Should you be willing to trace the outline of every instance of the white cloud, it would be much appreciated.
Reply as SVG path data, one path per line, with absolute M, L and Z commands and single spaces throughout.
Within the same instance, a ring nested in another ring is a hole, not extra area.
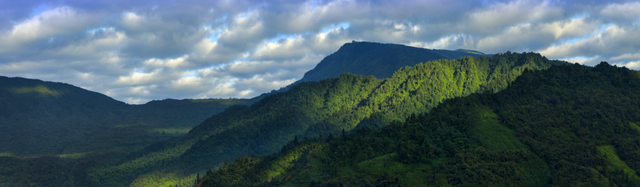
M 475 45 L 475 41 L 471 36 L 460 34 L 456 34 L 458 35 L 451 35 L 432 42 L 414 42 L 410 43 L 411 46 L 420 47 L 422 47 L 434 49 L 452 49 L 465 48 L 467 49 L 474 48 L 473 46 Z
M 505 3 L 497 3 L 488 7 L 485 7 L 478 11 L 470 13 L 467 24 L 471 24 L 469 28 L 475 28 L 483 34 L 491 34 L 502 31 L 504 28 L 508 28 L 517 25 L 528 22 L 530 20 L 534 19 L 538 16 L 540 16 L 539 12 L 544 12 L 543 8 L 546 3 L 540 3 L 540 1 L 512 1 Z
M 630 53 L 636 53 L 640 47 L 640 43 L 634 41 L 640 41 L 640 27 L 637 25 L 626 27 L 622 27 L 615 25 L 613 25 L 608 27 L 601 33 L 575 43 L 565 43 L 558 45 L 552 46 L 539 52 L 552 58 L 558 58 L 576 56 L 596 56 L 596 55 L 608 57 L 613 57 Z
M 44 3 L 35 1 L 26 8 L 0 2 L 0 75 L 28 77 L 69 83 L 103 93 L 125 102 L 142 103 L 150 100 L 167 98 L 250 97 L 284 86 L 299 79 L 325 57 L 352 40 L 374 41 L 440 49 L 455 49 L 462 48 L 491 53 L 534 51 L 553 59 L 563 59 L 589 65 L 604 61 L 637 69 L 640 58 L 640 12 L 640 2 L 515 0 L 511 1 L 457 1 L 453 2 L 408 0 L 401 3 L 393 1 L 363 1 L 351 0 L 264 2 L 250 1 L 210 1 L 173 3 L 168 1 L 136 2 L 93 1 L 89 2 L 48 2 L 33 14 L 29 13 Z
M 106 58 L 112 62 L 117 61 L 118 56 L 108 55 L 117 52 L 118 48 L 124 45 L 128 38 L 124 32 L 117 31 L 113 28 L 101 28 L 87 33 L 84 39 L 78 40 L 71 44 L 43 50 L 42 53 L 47 55 L 49 57 L 72 59 Z
M 618 64 L 624 66 L 631 69 L 640 69 L 640 61 L 632 61 L 630 62 Z
M 137 13 L 131 12 L 124 12 L 122 15 L 122 25 L 123 25 L 127 28 L 131 29 L 135 29 L 135 30 L 143 28 L 142 25 L 145 21 L 146 23 L 146 18 L 143 16 L 135 14 Z
M 640 20 L 640 6 L 640 2 L 630 2 L 622 4 L 612 4 L 608 5 L 602 9 L 601 14 L 606 19 L 610 19 L 614 20 L 617 24 L 621 24 L 638 23 Z
M 156 69 L 151 72 L 140 72 L 136 71 L 126 75 L 118 77 L 114 84 L 117 85 L 124 86 L 122 85 L 134 86 L 154 84 L 158 84 L 163 82 L 182 77 L 182 73 L 178 72 L 173 72 L 167 71 L 163 69 Z
M 188 61 L 189 55 L 185 55 L 180 57 L 171 59 L 156 59 L 154 58 L 144 61 L 144 65 L 147 67 L 152 68 L 164 68 L 177 69 L 181 67 L 188 66 L 189 66 L 189 62 Z
M 170 89 L 175 90 L 179 90 L 194 93 L 207 91 L 210 86 L 206 84 L 206 79 L 201 77 L 183 77 L 176 80 L 170 81 L 170 83 L 166 86 Z
M 305 46 L 304 44 L 305 40 L 302 36 L 298 35 L 293 38 L 285 38 L 280 41 L 265 44 L 264 46 L 254 52 L 253 58 L 268 59 L 285 59 L 298 58 L 301 54 L 305 55 L 303 54 L 309 50 L 305 50 Z
M 249 93 L 258 94 L 264 93 L 274 89 L 280 88 L 288 85 L 294 82 L 299 79 L 294 78 L 290 79 L 285 79 L 283 80 L 278 77 L 280 77 L 289 73 L 290 72 L 284 71 L 279 71 L 274 73 L 270 73 L 262 75 L 255 75 L 250 78 L 242 79 L 235 81 L 236 87 L 242 90 L 251 90 Z
M 58 35 L 63 35 L 82 30 L 95 24 L 93 23 L 95 16 L 84 13 L 80 13 L 69 7 L 61 7 L 45 11 L 38 15 L 16 24 L 9 30 L 0 33 L 0 54 L 13 51 L 18 50 L 28 43 L 40 39 L 52 37 Z
M 626 53 L 624 54 L 610 58 L 610 60 L 617 61 L 621 61 L 636 60 L 640 59 L 640 53 Z

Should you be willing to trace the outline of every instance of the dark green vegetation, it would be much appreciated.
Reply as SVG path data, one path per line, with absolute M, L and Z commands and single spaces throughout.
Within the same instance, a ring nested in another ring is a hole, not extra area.
M 406 66 L 414 66 L 421 62 L 426 62 L 441 59 L 447 59 L 451 60 L 466 56 L 478 57 L 485 54 L 476 51 L 466 50 L 458 50 L 454 51 L 444 50 L 435 50 L 419 48 L 396 44 L 386 44 L 367 42 L 355 42 L 351 43 L 347 43 L 341 47 L 338 51 L 326 57 L 313 69 L 307 72 L 299 82 L 312 81 L 319 81 L 328 78 L 337 77 L 346 72 L 358 75 L 372 75 L 378 79 L 391 77 L 395 71 Z
M 123 186 L 138 178 L 132 185 L 143 185 L 159 182 L 165 184 L 184 184 L 179 180 L 192 180 L 195 176 L 187 175 L 194 170 L 186 169 L 187 173 L 173 172 L 183 170 L 167 167 L 169 164 L 178 167 L 184 159 L 181 155 L 201 138 L 205 139 L 208 135 L 199 134 L 193 138 L 184 138 L 155 144 L 144 150 L 128 154 L 152 143 L 183 135 L 197 123 L 233 104 L 250 104 L 264 97 L 263 96 L 249 100 L 223 99 L 201 100 L 171 100 L 153 101 L 143 105 L 128 105 L 98 93 L 87 91 L 71 85 L 19 78 L 0 77 L 0 149 L 0 155 L 6 165 L 0 166 L 0 175 L 5 182 L 0 186 L 41 186 L 45 184 L 53 186 L 73 184 L 77 186 L 98 185 L 108 186 L 115 185 Z M 320 70 L 310 74 L 322 79 L 337 76 L 348 69 L 338 63 L 355 64 L 365 62 L 370 66 L 380 66 L 355 73 L 367 75 L 372 74 L 379 77 L 381 72 L 388 78 L 398 67 L 441 58 L 454 58 L 466 55 L 479 56 L 478 52 L 460 51 L 456 52 L 443 50 L 434 51 L 390 44 L 365 43 L 349 44 L 327 61 L 321 62 Z M 276 150 L 280 146 L 276 145 L 264 149 L 261 153 Z M 208 124 L 225 117 L 220 115 L 209 120 Z M 231 110 L 224 115 L 237 115 L 237 110 Z M 342 58 L 354 58 L 355 62 L 348 60 L 339 60 L 338 55 Z M 40 177 L 29 177 L 31 173 L 41 173 Z M 316 133 L 323 133 L 321 128 Z M 221 133 L 228 129 L 221 129 Z
M 538 54 L 530 53 L 523 54 L 507 53 L 488 57 L 482 56 L 477 58 L 463 57 L 456 60 L 439 60 L 418 64 L 413 67 L 403 67 L 388 79 L 377 79 L 372 76 L 364 76 L 348 74 L 318 82 L 304 82 L 291 87 L 290 91 L 267 96 L 250 106 L 234 106 L 219 114 L 213 116 L 194 128 L 185 136 L 148 147 L 128 161 L 112 166 L 97 168 L 88 174 L 94 185 L 110 186 L 127 185 L 127 181 L 133 181 L 133 186 L 158 186 L 176 184 L 176 181 L 188 174 L 204 171 L 247 154 L 272 154 L 296 136 L 307 137 L 326 136 L 331 133 L 335 134 L 357 128 L 367 128 L 383 126 L 393 120 L 403 121 L 411 115 L 425 113 L 445 99 L 463 96 L 478 92 L 492 92 L 503 89 L 526 69 L 536 70 L 549 68 L 553 64 L 563 64 L 563 62 L 550 61 Z
M 70 116 L 69 121 L 49 130 L 60 137 L 71 139 L 75 135 L 84 135 L 69 141 L 73 146 L 47 150 L 57 156 L 25 157 L 0 157 L 8 163 L 0 168 L 0 177 L 6 186 L 190 186 L 206 170 L 223 166 L 226 161 L 234 160 L 243 155 L 267 155 L 276 151 L 296 137 L 301 138 L 303 143 L 290 144 L 277 155 L 287 154 L 287 157 L 242 157 L 251 159 L 247 163 L 275 163 L 293 166 L 298 163 L 291 163 L 314 149 L 321 156 L 330 146 L 328 138 L 313 140 L 320 136 L 325 137 L 352 131 L 370 132 L 372 128 L 384 127 L 393 120 L 401 123 L 413 116 L 427 113 L 446 99 L 484 92 L 492 93 L 504 89 L 525 70 L 541 70 L 564 62 L 550 61 L 538 54 L 529 53 L 519 54 L 510 52 L 493 56 L 463 57 L 453 60 L 444 59 L 425 62 L 431 58 L 423 59 L 425 51 L 440 58 L 453 58 L 474 53 L 470 51 L 425 50 L 398 45 L 367 43 L 359 43 L 346 45 L 322 62 L 343 63 L 351 62 L 377 64 L 367 75 L 396 70 L 394 74 L 384 79 L 347 73 L 338 77 L 315 82 L 303 82 L 291 87 L 290 91 L 267 96 L 250 106 L 233 106 L 217 115 L 206 115 L 197 122 L 203 122 L 181 137 L 173 138 L 185 132 L 190 128 L 178 128 L 188 120 L 197 120 L 187 114 L 210 111 L 193 105 L 197 101 L 230 102 L 247 100 L 169 100 L 153 102 L 138 106 L 130 106 L 113 100 L 105 96 L 93 93 L 107 99 L 81 99 L 86 96 L 46 82 L 23 86 L 2 86 L 11 97 L 25 97 L 24 101 L 36 101 L 29 105 L 42 106 L 36 110 L 25 110 L 29 116 L 47 116 L 51 119 L 58 119 L 62 116 Z M 380 171 L 398 158 L 406 155 L 392 152 L 369 159 L 368 167 Z M 500 128 L 493 123 L 478 126 L 479 131 L 484 129 L 489 134 L 499 134 L 510 129 Z M 276 181 L 292 168 L 283 167 L 268 171 L 267 176 Z M 600 153 L 620 165 L 622 157 L 614 157 L 610 147 L 599 147 Z M 408 62 L 412 60 L 412 67 L 401 65 L 398 70 L 383 64 L 397 61 Z M 398 180 L 397 173 L 380 173 L 386 177 L 382 181 L 392 182 Z M 507 148 L 526 149 L 523 143 L 513 143 L 502 146 Z M 325 169 L 309 175 L 319 176 L 318 182 L 323 182 Z M 125 155 L 124 153 L 164 139 L 141 150 Z M 386 51 L 394 51 L 400 55 L 377 56 Z M 399 173 L 406 170 L 403 165 L 393 165 Z M 541 159 L 521 161 L 536 165 Z M 350 67 L 334 64 L 336 69 L 344 70 Z M 28 155 L 23 153 L 8 152 L 4 155 Z M 28 175 L 39 172 L 41 177 L 33 178 Z M 527 170 L 531 176 L 538 176 L 537 172 Z M 513 140 L 514 136 L 504 135 L 504 139 Z M 350 45 L 362 45 L 365 51 Z M 12 106 L 23 101 L 11 100 Z M 486 141 L 493 141 L 491 136 L 485 136 Z M 397 59 L 387 59 L 383 56 L 392 56 Z M 333 167 L 335 171 L 343 171 L 338 167 Z M 83 123 L 96 125 L 84 127 Z M 325 71 L 327 78 L 331 71 Z M 353 59 L 341 60 L 336 57 Z M 132 137 L 139 141 L 131 142 Z
M 114 152 L 104 152 L 102 153 L 94 153 L 70 155 L 46 156 L 23 157 L 11 156 L 0 156 L 0 186 L 7 187 L 22 187 L 31 186 L 38 187 L 61 186 L 87 186 L 91 183 L 86 176 L 87 169 L 96 166 L 105 164 L 105 162 L 113 162 L 114 158 L 120 157 L 122 153 Z
M 240 104 L 252 104 L 255 100 L 239 99 L 168 100 L 152 101 L 143 105 L 129 105 L 98 93 L 85 90 L 68 84 L 48 82 L 30 79 L 0 77 L 0 143 L 0 155 L 32 156 L 46 155 L 74 154 L 110 150 L 116 150 L 127 151 L 138 150 L 155 142 L 182 135 L 211 115 L 222 111 L 231 105 Z
M 640 186 L 640 178 L 636 171 L 640 171 L 640 129 L 637 123 L 640 119 L 640 73 L 628 69 L 611 66 L 604 62 L 594 67 L 577 65 L 554 66 L 547 70 L 525 72 L 506 89 L 496 93 L 477 93 L 464 97 L 446 100 L 430 112 L 408 117 L 404 122 L 396 121 L 377 129 L 363 128 L 351 133 L 342 133 L 316 138 L 293 139 L 278 152 L 268 156 L 243 156 L 198 180 L 202 186 L 424 186 Z
M 223 110 L 232 105 L 241 104 L 247 105 L 257 101 L 245 99 L 224 99 L 172 100 L 152 101 L 143 105 L 128 105 L 101 94 L 89 91 L 67 84 L 20 78 L 0 77 L 0 186 L 71 186 L 68 184 L 87 184 L 86 169 L 98 165 L 117 164 L 123 155 L 143 148 L 157 142 L 181 136 L 208 117 Z

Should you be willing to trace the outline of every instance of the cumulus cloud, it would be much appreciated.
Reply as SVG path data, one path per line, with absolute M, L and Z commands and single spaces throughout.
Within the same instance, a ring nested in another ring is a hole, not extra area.
M 558 45 L 551 46 L 539 52 L 552 58 L 573 57 L 577 56 L 600 57 L 599 59 L 610 61 L 614 63 L 626 63 L 633 60 L 638 60 L 634 55 L 640 48 L 640 44 L 633 41 L 640 41 L 640 34 L 639 36 L 640 28 L 638 24 L 627 27 L 622 27 L 615 25 L 608 26 L 600 33 L 591 37 L 572 43 L 565 43 Z M 596 62 L 588 61 L 587 65 L 595 65 Z
M 80 13 L 69 7 L 60 7 L 42 12 L 40 15 L 35 16 L 16 24 L 10 29 L 1 32 L 0 39 L 1 44 L 0 47 L 0 54 L 4 54 L 11 52 L 39 39 L 47 38 L 59 35 L 66 35 L 90 27 L 95 24 L 93 18 L 96 16 L 85 13 Z
M 64 82 L 102 93 L 129 103 L 144 103 L 150 100 L 169 98 L 205 98 L 252 97 L 287 85 L 299 79 L 325 57 L 352 40 L 360 40 L 402 44 L 419 47 L 454 50 L 461 48 L 493 53 L 534 51 L 551 58 L 591 65 L 604 61 L 634 69 L 640 68 L 640 25 L 640 2 L 616 1 L 554 1 L 532 0 L 453 2 L 444 2 L 435 0 L 379 1 L 346 0 L 254 1 L 185 1 L 178 3 L 171 1 L 68 1 L 42 1 L 0 2 L 0 75 L 25 77 Z
M 600 13 L 605 20 L 614 22 L 618 25 L 637 24 L 640 20 L 640 6 L 640 2 L 627 2 L 629 3 L 616 4 L 612 4 L 608 5 L 602 9 Z

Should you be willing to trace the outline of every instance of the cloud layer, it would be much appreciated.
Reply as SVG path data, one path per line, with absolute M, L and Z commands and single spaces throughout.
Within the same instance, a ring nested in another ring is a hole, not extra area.
M 352 40 L 361 40 L 403 44 L 419 47 L 443 49 L 468 49 L 491 53 L 537 51 L 551 59 L 561 59 L 593 66 L 602 61 L 635 69 L 640 67 L 640 2 L 626 1 L 535 1 L 531 0 L 459 2 L 443 1 L 376 1 L 341 0 L 329 1 L 318 0 L 300 1 L 223 1 L 157 1 L 153 2 L 107 1 L 48 1 L 0 2 L 0 75 L 25 77 L 68 83 L 99 92 L 129 103 L 144 103 L 150 100 L 169 98 L 247 98 L 285 86 L 299 79 L 327 55 L 333 53 L 343 44 Z

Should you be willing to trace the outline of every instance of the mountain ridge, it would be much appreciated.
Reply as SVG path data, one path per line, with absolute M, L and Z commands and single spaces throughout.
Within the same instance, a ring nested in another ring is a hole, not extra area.
M 378 129 L 364 128 L 350 134 L 300 140 L 296 137 L 275 154 L 263 156 L 244 156 L 214 172 L 208 171 L 203 178 L 194 180 L 198 186 L 394 186 L 569 186 L 640 186 L 640 177 L 636 174 L 640 167 L 640 129 L 636 121 L 640 120 L 640 91 L 640 72 L 613 66 L 603 62 L 595 67 L 587 67 L 577 64 L 552 67 L 546 70 L 524 72 L 507 88 L 499 92 L 474 93 L 464 97 L 452 98 L 434 108 L 433 112 L 408 117 L 404 122 L 395 122 Z
M 140 153 L 143 155 L 121 165 L 94 172 L 103 174 L 99 178 L 112 178 L 120 175 L 125 176 L 140 175 L 131 185 L 136 186 L 153 186 L 179 179 L 166 174 L 177 173 L 190 173 L 215 167 L 226 160 L 232 160 L 244 154 L 271 154 L 296 136 L 300 138 L 331 134 L 338 134 L 342 131 L 348 131 L 360 125 L 370 128 L 383 126 L 390 121 L 397 120 L 401 121 L 412 115 L 426 112 L 446 98 L 459 97 L 480 91 L 495 92 L 504 88 L 525 69 L 545 69 L 553 65 L 565 64 L 565 62 L 551 61 L 538 54 L 530 53 L 509 53 L 497 54 L 491 57 L 481 56 L 477 58 L 465 57 L 454 60 L 441 59 L 397 70 L 393 77 L 385 79 L 377 79 L 373 76 L 364 76 L 347 73 L 335 78 L 300 83 L 292 87 L 289 91 L 267 96 L 250 106 L 237 106 L 212 117 L 193 129 L 184 137 L 154 148 L 155 152 Z M 138 168 L 134 170 L 146 172 L 136 174 L 133 169 L 123 170 L 118 168 Z M 98 183 L 105 184 L 107 180 Z
M 528 53 L 521 54 L 509 52 L 490 56 L 480 55 L 476 58 L 466 56 L 453 60 L 443 59 L 419 63 L 411 67 L 405 66 L 394 71 L 394 75 L 384 79 L 378 79 L 374 76 L 366 76 L 344 73 L 337 77 L 317 81 L 305 81 L 292 87 L 293 91 L 269 95 L 249 106 L 232 106 L 217 115 L 210 115 L 197 126 L 188 131 L 186 135 L 154 143 L 140 150 L 124 156 L 98 163 L 93 159 L 110 157 L 90 154 L 86 157 L 79 155 L 81 159 L 73 161 L 85 166 L 77 168 L 71 178 L 77 179 L 75 184 L 83 186 L 149 186 L 183 184 L 196 178 L 195 173 L 220 166 L 225 160 L 233 160 L 244 154 L 271 154 L 295 137 L 304 138 L 337 134 L 343 131 L 381 127 L 394 120 L 402 121 L 411 116 L 426 112 L 447 98 L 458 97 L 477 92 L 496 92 L 504 88 L 526 69 L 545 69 L 553 65 L 565 64 L 559 61 L 551 61 L 538 54 Z M 61 167 L 70 165 L 66 157 L 49 162 L 61 164 L 53 167 Z M 142 122 L 156 120 L 152 116 L 178 115 L 171 113 L 155 113 L 151 109 L 150 118 Z M 123 127 L 144 127 L 144 123 L 123 124 Z M 25 165 L 41 162 L 42 158 L 21 162 Z M 55 94 L 54 90 L 43 89 L 43 93 Z M 166 100 L 161 102 L 171 103 L 177 100 Z M 160 129 L 159 133 L 172 132 Z M 148 107 L 158 102 L 148 102 Z
M 390 77 L 396 70 L 409 66 L 413 66 L 419 63 L 440 59 L 454 59 L 465 56 L 479 57 L 483 55 L 490 56 L 478 51 L 459 49 L 454 51 L 429 49 L 389 43 L 381 43 L 361 41 L 354 41 L 350 43 L 346 43 L 335 52 L 325 57 L 312 69 L 306 72 L 301 79 L 287 86 L 264 93 L 255 98 L 262 98 L 267 95 L 273 94 L 286 91 L 292 86 L 307 81 L 318 81 L 329 78 L 337 77 L 346 72 L 354 74 L 367 76 L 372 75 L 378 79 Z M 371 52 L 373 50 L 377 52 Z
M 377 78 L 388 78 L 398 69 L 408 66 L 413 66 L 421 62 L 426 62 L 439 59 L 456 59 L 460 57 L 467 56 L 477 57 L 485 54 L 470 53 L 465 50 L 458 50 L 454 51 L 444 50 L 436 50 L 407 46 L 399 44 L 387 44 L 371 42 L 354 42 L 345 44 L 336 52 L 327 56 L 314 68 L 306 73 L 300 81 L 317 81 L 331 77 L 336 77 L 345 72 L 347 72 L 358 75 L 372 75 Z

